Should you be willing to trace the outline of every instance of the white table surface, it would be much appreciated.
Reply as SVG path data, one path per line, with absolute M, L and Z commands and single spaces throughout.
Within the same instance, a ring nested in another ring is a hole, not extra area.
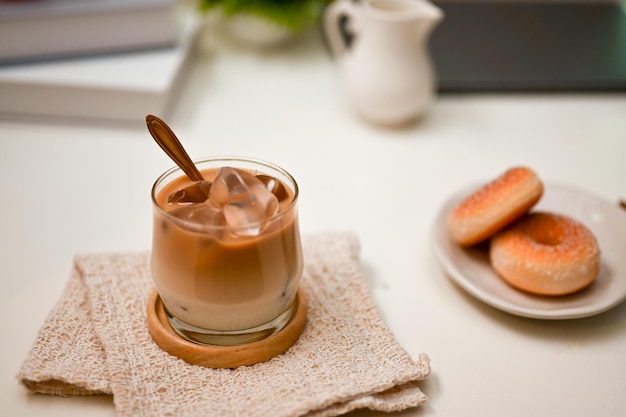
M 614 203 L 626 196 L 626 94 L 513 94 L 440 96 L 424 120 L 405 129 L 385 129 L 369 125 L 351 113 L 339 94 L 337 73 L 319 37 L 315 33 L 291 47 L 276 52 L 257 52 L 206 42 L 167 119 L 193 156 L 240 154 L 270 160 L 290 170 L 301 186 L 300 213 L 303 234 L 331 231 L 353 231 L 362 244 L 361 266 L 381 313 L 400 343 L 412 356 L 425 351 L 432 360 L 432 375 L 419 385 L 429 397 L 427 405 L 400 414 L 404 416 L 624 416 L 626 404 L 626 303 L 591 318 L 563 321 L 534 320 L 513 316 L 484 305 L 461 290 L 448 278 L 434 258 L 429 241 L 434 217 L 445 198 L 470 183 L 492 178 L 515 164 L 531 165 L 545 181 L 575 185 Z M 173 164 L 154 143 L 141 120 L 134 126 L 99 126 L 87 124 L 0 121 L 0 195 L 3 203 L 0 219 L 0 317 L 0 414 L 4 416 L 114 416 L 112 397 L 62 398 L 29 394 L 14 378 L 41 325 L 67 282 L 73 255 L 79 252 L 149 250 L 151 235 L 151 208 L 148 190 L 157 176 Z M 364 410 L 353 415 L 370 416 L 379 414 Z

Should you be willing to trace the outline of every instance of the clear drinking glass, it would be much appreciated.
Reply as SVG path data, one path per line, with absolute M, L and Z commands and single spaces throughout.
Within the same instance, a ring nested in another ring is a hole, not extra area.
M 285 170 L 268 162 L 241 157 L 220 157 L 194 161 L 205 179 L 212 182 L 210 195 L 220 201 L 168 203 L 169 196 L 192 184 L 179 168 L 173 168 L 160 175 L 152 189 L 153 215 L 153 239 L 151 257 L 151 272 L 171 325 L 178 334 L 187 339 L 202 344 L 231 346 L 263 339 L 279 331 L 289 322 L 297 307 L 297 292 L 303 268 L 303 261 L 297 211 L 298 187 L 293 177 Z M 261 182 L 266 190 L 258 190 Z

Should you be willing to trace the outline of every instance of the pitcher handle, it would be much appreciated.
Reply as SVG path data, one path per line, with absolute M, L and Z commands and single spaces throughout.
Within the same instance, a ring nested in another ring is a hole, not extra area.
M 353 36 L 348 30 L 347 26 L 354 17 L 354 6 L 351 0 L 335 0 L 326 7 L 323 18 L 323 26 L 330 49 L 333 56 L 338 57 L 342 55 L 349 47 Z

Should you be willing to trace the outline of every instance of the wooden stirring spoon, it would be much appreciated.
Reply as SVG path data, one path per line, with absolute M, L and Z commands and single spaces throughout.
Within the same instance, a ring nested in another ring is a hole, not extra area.
M 146 118 L 147 127 L 152 136 L 157 143 L 165 152 L 187 176 L 194 184 L 172 193 L 168 198 L 168 203 L 177 203 L 182 204 L 201 203 L 207 200 L 209 191 L 212 183 L 205 180 L 172 130 L 163 120 L 156 116 L 149 114 Z

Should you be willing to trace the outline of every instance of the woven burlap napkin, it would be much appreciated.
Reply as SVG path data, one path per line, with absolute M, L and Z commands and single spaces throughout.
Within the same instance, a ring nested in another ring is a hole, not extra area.
M 307 236 L 304 240 L 305 270 L 301 286 L 309 304 L 307 325 L 299 340 L 285 353 L 263 363 L 234 369 L 210 369 L 191 365 L 162 351 L 152 340 L 146 326 L 147 302 L 153 286 L 149 270 L 149 254 L 143 253 L 93 254 L 76 256 L 72 275 L 60 299 L 46 320 L 18 375 L 18 379 L 33 392 L 58 395 L 112 394 L 117 416 L 155 416 L 336 416 L 358 408 L 369 408 L 382 411 L 397 411 L 422 404 L 427 398 L 414 383 L 427 377 L 430 371 L 429 358 L 423 353 L 412 359 L 398 344 L 378 313 L 369 289 L 358 271 L 359 243 L 352 234 L 335 233 Z

